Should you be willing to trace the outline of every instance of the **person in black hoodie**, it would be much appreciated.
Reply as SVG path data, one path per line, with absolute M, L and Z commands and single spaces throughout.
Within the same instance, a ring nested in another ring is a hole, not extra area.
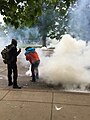
M 8 86 L 14 85 L 13 86 L 13 88 L 20 89 L 22 88 L 18 86 L 17 83 L 18 72 L 17 71 L 17 56 L 20 54 L 21 50 L 20 48 L 17 52 L 17 41 L 14 39 L 12 39 L 12 41 L 10 45 L 9 44 L 10 49 L 9 54 L 9 58 L 7 66 L 8 72 Z M 12 79 L 12 72 L 13 74 L 13 82 Z

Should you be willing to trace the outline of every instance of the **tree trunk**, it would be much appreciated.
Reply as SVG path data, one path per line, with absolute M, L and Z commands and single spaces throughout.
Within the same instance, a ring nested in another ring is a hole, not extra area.
M 43 35 L 42 38 L 42 47 L 46 47 L 46 35 Z

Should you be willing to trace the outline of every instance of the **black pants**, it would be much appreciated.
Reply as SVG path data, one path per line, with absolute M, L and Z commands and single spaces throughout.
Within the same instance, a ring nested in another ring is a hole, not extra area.
M 38 67 L 40 63 L 39 59 L 38 62 L 37 60 L 34 64 L 33 62 L 31 66 L 32 77 L 32 81 L 36 81 L 36 77 L 38 79 L 39 78 L 38 71 Z
M 17 86 L 17 64 L 16 63 L 14 64 L 9 64 L 7 65 L 8 71 L 8 83 L 11 84 L 12 82 L 12 75 L 13 75 L 13 86 Z M 13 73 L 13 74 L 12 74 L 12 73 Z

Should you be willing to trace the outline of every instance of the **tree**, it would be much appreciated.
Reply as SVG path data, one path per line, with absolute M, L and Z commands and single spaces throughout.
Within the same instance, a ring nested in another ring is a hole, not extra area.
M 59 15 L 63 14 L 64 17 L 65 15 L 65 13 L 69 7 L 71 3 L 73 3 L 74 0 L 0 0 L 0 11 L 1 15 L 5 16 L 3 17 L 4 21 L 7 25 L 11 24 L 9 25 L 15 26 L 15 28 L 27 26 L 28 27 L 33 27 L 31 26 L 36 25 L 40 18 L 38 17 L 40 16 L 48 17 L 49 15 L 47 16 L 47 14 L 51 12 L 52 15 L 56 14 Z M 43 27 L 44 29 L 41 28 L 40 32 L 45 43 L 47 35 L 51 37 L 52 38 L 54 37 L 52 36 L 59 38 L 58 32 L 59 26 L 58 27 L 55 23 L 56 18 L 58 21 L 58 17 L 53 17 L 51 22 L 47 22 L 45 19 L 44 22 L 46 22 L 45 26 Z M 51 8 L 47 10 L 49 11 L 45 11 L 43 8 L 43 5 L 46 5 L 46 8 Z M 63 3 L 65 6 L 66 10 L 63 10 L 62 7 L 64 7 L 60 4 Z M 57 11 L 57 8 L 59 8 L 61 9 Z M 44 11 L 46 12 L 44 15 Z M 45 29 L 47 30 L 45 33 Z M 56 34 L 57 31 L 57 36 Z M 62 21 L 63 23 L 63 20 Z
M 20 26 L 27 26 L 29 27 L 37 22 L 38 18 L 38 15 L 39 17 L 42 13 L 42 5 L 45 4 L 48 6 L 54 5 L 55 7 L 59 4 L 57 3 L 61 0 L 0 0 L 0 11 L 1 15 L 5 16 L 4 17 L 4 21 L 6 24 L 10 24 L 15 26 L 17 28 Z M 62 0 L 66 2 L 67 3 L 65 3 L 68 8 L 70 4 L 73 0 Z
M 42 37 L 42 46 L 45 46 L 46 48 L 46 37 L 48 37 L 49 32 L 52 28 L 52 25 L 55 24 L 55 15 L 53 11 L 53 7 L 55 6 L 48 6 L 47 8 L 47 5 L 45 5 L 42 10 L 43 11 L 41 16 L 40 16 L 38 20 L 37 25 L 39 29 L 40 36 Z M 45 8 L 45 6 L 46 6 L 46 7 Z
M 54 38 L 59 39 L 60 39 L 61 35 L 65 33 L 67 29 L 66 25 L 67 26 L 68 19 L 67 21 L 68 9 L 68 5 L 67 7 L 66 2 L 62 1 L 59 1 L 56 5 L 52 5 L 48 6 L 47 4 L 43 4 L 42 9 L 42 14 L 39 18 L 38 25 L 40 34 L 42 37 L 42 42 L 43 44 L 41 45 L 46 46 L 46 37 Z M 72 3 L 74 2 L 73 0 Z

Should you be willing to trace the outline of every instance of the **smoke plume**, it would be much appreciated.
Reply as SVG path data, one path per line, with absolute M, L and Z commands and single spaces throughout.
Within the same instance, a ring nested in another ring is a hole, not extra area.
M 51 84 L 57 85 L 61 83 L 64 85 L 71 85 L 75 84 L 80 85 L 86 85 L 90 83 L 90 51 L 90 45 L 86 46 L 86 42 L 81 40 L 77 41 L 74 37 L 73 39 L 70 35 L 64 35 L 61 40 L 55 47 L 55 49 L 53 55 L 50 57 L 46 57 L 45 59 L 41 57 L 40 75 L 40 76 L 46 83 Z

